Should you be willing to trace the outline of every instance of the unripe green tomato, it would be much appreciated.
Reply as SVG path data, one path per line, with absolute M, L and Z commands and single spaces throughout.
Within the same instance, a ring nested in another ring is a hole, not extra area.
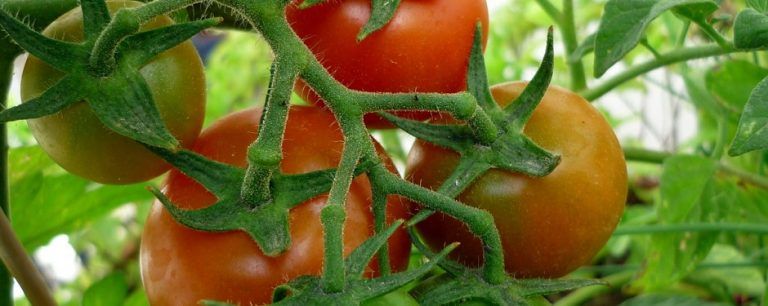
M 34 137 L 51 158 L 69 172 L 100 183 L 113 184 L 128 184 L 147 180 L 162 174 L 171 167 L 135 141 L 115 133 L 103 125 L 86 103 L 78 102 L 58 113 L 28 121 Z M 169 131 L 185 146 L 192 144 L 201 130 L 204 117 L 205 99 L 205 83 L 202 62 L 192 43 L 187 41 L 159 55 L 141 69 L 141 73 L 149 86 L 158 109 Z M 31 55 L 26 62 L 21 81 L 21 96 L 23 101 L 28 101 L 42 94 L 62 78 L 64 74 Z M 54 20 L 42 33 L 46 36 L 65 41 L 78 42 L 83 41 L 83 15 L 79 7 Z M 163 16 L 154 19 L 142 27 L 141 32 L 173 24 L 171 18 Z M 140 2 L 119 0 L 108 2 L 109 11 L 113 13 L 119 9 L 141 6 Z

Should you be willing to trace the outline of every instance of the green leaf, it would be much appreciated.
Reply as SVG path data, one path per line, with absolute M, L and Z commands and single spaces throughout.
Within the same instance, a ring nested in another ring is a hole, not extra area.
M 715 284 L 719 286 L 725 285 L 733 292 L 745 293 L 752 296 L 758 296 L 762 294 L 765 289 L 765 281 L 763 275 L 764 268 L 757 266 L 751 267 L 734 267 L 726 269 L 700 269 L 691 274 L 688 279 L 694 280 L 698 283 L 711 284 Z M 733 246 L 725 244 L 716 244 L 712 249 L 704 262 L 709 263 L 749 263 L 750 259 Z M 730 202 L 737 206 L 742 203 L 735 199 Z
M 115 272 L 94 284 L 85 291 L 83 298 L 83 306 L 107 306 L 122 305 L 127 297 L 128 287 L 126 282 L 125 275 L 119 272 Z
M 768 0 L 746 0 L 748 7 L 764 13 L 768 10 Z
M 753 151 L 768 148 L 768 77 L 757 85 L 753 91 L 745 107 L 740 120 L 736 136 L 729 151 L 729 155 L 736 156 L 744 154 Z
M 764 47 L 768 45 L 768 16 L 752 9 L 746 9 L 738 14 L 734 26 L 734 46 L 739 49 L 754 49 Z
M 57 234 L 68 233 L 81 228 L 108 213 L 115 208 L 127 203 L 151 200 L 151 194 L 141 185 L 117 186 L 103 186 L 66 173 L 52 162 L 39 147 L 25 147 L 27 148 L 12 149 L 9 156 L 10 166 L 10 191 L 12 223 L 19 238 L 27 250 L 32 250 L 46 243 Z
M 394 15 L 400 3 L 400 0 L 371 0 L 371 15 L 369 19 L 358 34 L 357 39 L 358 41 L 362 41 L 369 35 L 380 29 L 388 24 Z
M 661 177 L 661 200 L 656 209 L 660 224 L 681 224 L 699 222 L 711 222 L 719 220 L 721 207 L 725 206 L 725 199 L 723 189 L 713 177 L 717 169 L 717 165 L 715 161 L 699 156 L 688 156 L 678 155 L 666 159 Z M 651 240 L 651 245 L 646 262 L 646 268 L 639 282 L 649 290 L 667 288 L 684 277 L 694 269 L 699 262 L 705 258 L 714 244 L 717 233 L 672 233 L 654 235 Z
M 740 113 L 748 101 L 752 91 L 764 78 L 768 77 L 768 69 L 763 68 L 748 61 L 740 60 L 730 60 L 724 62 L 719 66 L 707 72 L 706 77 L 706 84 L 709 90 L 722 101 L 726 102 L 729 106 Z
M 612 66 L 619 61 L 637 45 L 647 27 L 653 20 L 666 11 L 677 8 L 679 13 L 686 15 L 695 15 L 716 10 L 718 6 L 714 1 L 706 0 L 609 0 L 605 7 L 604 12 L 595 42 L 595 76 L 600 77 Z
M 142 287 L 138 285 L 138 287 L 126 300 L 123 306 L 150 306 L 148 300 L 146 293 Z
M 642 295 L 623 302 L 620 306 L 647 306 L 651 305 L 660 306 L 725 306 L 730 304 L 711 302 L 698 299 L 698 298 L 689 296 L 677 295 L 648 294 L 646 295 Z

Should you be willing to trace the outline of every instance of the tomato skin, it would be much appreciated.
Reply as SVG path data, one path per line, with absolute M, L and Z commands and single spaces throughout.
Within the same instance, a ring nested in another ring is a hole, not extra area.
M 34 136 L 50 157 L 69 172 L 97 182 L 111 184 L 129 184 L 154 178 L 168 170 L 170 166 L 133 140 L 115 133 L 102 124 L 86 103 L 77 103 L 56 114 L 27 121 Z M 185 146 L 191 145 L 201 130 L 204 117 L 205 99 L 205 81 L 202 63 L 192 43 L 188 41 L 159 55 L 140 70 L 150 88 L 159 112 L 170 132 Z M 21 80 L 21 95 L 23 102 L 37 97 L 63 77 L 62 73 L 31 55 L 27 60 Z M 67 41 L 78 42 L 83 41 L 82 11 L 77 8 L 59 17 L 42 32 L 47 36 Z M 142 27 L 142 31 L 158 28 L 173 23 L 170 18 L 163 16 L 155 19 Z M 112 13 L 120 8 L 141 6 L 140 2 L 122 1 L 107 2 Z
M 392 92 L 397 93 L 420 92 L 455 93 L 465 90 L 468 61 L 473 41 L 476 24 L 481 21 L 483 27 L 483 47 L 486 41 L 488 26 L 488 8 L 485 0 L 403 0 L 389 24 L 360 42 L 357 41 L 357 35 L 370 16 L 370 0 L 331 0 L 304 10 L 298 9 L 295 2 L 289 6 L 286 13 L 291 26 L 335 79 L 352 89 L 370 92 Z M 322 100 L 300 79 L 295 91 L 307 101 L 317 105 L 323 105 Z M 391 123 L 376 115 L 367 115 L 366 124 L 373 128 L 392 128 Z M 424 120 L 434 117 L 440 113 L 409 111 L 396 113 L 409 119 Z
M 561 164 L 547 177 L 536 178 L 501 170 L 491 170 L 483 175 L 458 197 L 461 202 L 487 210 L 493 215 L 505 250 L 506 270 L 515 277 L 530 278 L 540 277 L 553 278 L 563 276 L 589 261 L 605 243 L 615 228 L 623 211 L 627 190 L 626 164 L 619 143 L 610 126 L 595 108 L 578 95 L 557 87 L 551 87 L 525 128 L 524 133 L 543 147 L 562 156 Z M 464 224 L 443 214 L 437 214 L 417 225 L 427 244 L 436 249 L 455 241 L 462 244 L 449 255 L 469 266 L 481 265 L 483 254 L 480 241 L 466 229 Z M 406 179 L 432 189 L 438 188 L 456 166 L 459 158 L 458 153 L 418 140 L 409 154 Z M 526 84 L 521 82 L 498 85 L 492 88 L 492 94 L 500 104 L 506 105 L 520 95 Z
M 322 195 L 300 205 L 290 211 L 292 245 L 286 252 L 275 258 L 266 257 L 245 232 L 209 233 L 197 231 L 178 225 L 159 203 L 155 203 L 148 218 L 142 240 L 141 261 L 143 282 L 152 305 L 195 305 L 199 299 L 209 299 L 239 303 L 245 305 L 269 303 L 275 287 L 301 275 L 320 274 L 323 263 L 323 230 L 319 214 L 326 201 L 326 195 Z M 332 115 L 316 107 L 291 107 L 283 147 L 284 158 L 281 166 L 284 173 L 295 174 L 337 167 L 343 147 L 343 137 Z M 246 166 L 247 146 L 256 139 L 261 110 L 251 109 L 228 116 L 204 131 L 193 147 L 195 151 L 215 160 L 242 167 Z M 349 253 L 371 235 L 374 227 L 371 209 L 372 196 L 368 179 L 362 175 L 353 181 L 347 201 L 347 216 L 344 233 L 345 255 Z M 217 199 L 195 182 L 174 170 L 169 175 L 164 193 L 178 206 L 185 209 L 198 209 L 211 205 Z M 394 270 L 406 269 L 410 250 L 410 240 L 403 230 L 398 230 L 390 240 L 390 255 Z M 409 209 L 396 197 L 389 197 L 387 222 L 405 218 Z M 367 274 L 372 275 L 377 268 L 372 264 Z

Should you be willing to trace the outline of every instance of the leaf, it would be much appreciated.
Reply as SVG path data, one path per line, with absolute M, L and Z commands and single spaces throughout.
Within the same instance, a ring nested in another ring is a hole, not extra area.
M 699 14 L 717 9 L 717 4 L 710 0 L 610 0 L 606 5 L 599 29 L 595 41 L 595 76 L 600 77 L 612 66 L 619 61 L 637 45 L 648 25 L 657 17 L 668 10 L 678 8 L 682 14 Z
M 740 120 L 736 136 L 728 153 L 732 156 L 738 156 L 753 151 L 768 148 L 768 77 L 757 85 L 753 91 L 745 107 Z
M 128 286 L 126 282 L 125 275 L 119 272 L 115 272 L 94 284 L 86 290 L 83 296 L 83 306 L 105 306 L 122 305 L 127 295 L 128 290 Z
M 760 12 L 765 13 L 768 9 L 768 0 L 746 0 L 748 7 L 756 10 Z
M 717 169 L 716 161 L 698 156 L 688 156 L 678 155 L 666 159 L 661 177 L 661 200 L 657 207 L 657 213 L 659 220 L 659 224 L 677 224 L 709 222 L 719 220 L 721 207 L 725 206 L 725 197 L 721 185 L 713 177 Z M 666 288 L 680 280 L 693 270 L 699 262 L 705 258 L 714 244 L 717 233 L 671 233 L 652 236 L 645 269 L 639 283 L 649 290 Z
M 708 89 L 721 100 L 740 112 L 744 107 L 748 101 L 752 91 L 764 78 L 768 77 L 768 69 L 763 68 L 748 61 L 740 60 L 730 60 L 724 62 L 718 67 L 707 72 L 706 77 L 706 84 Z
M 763 277 L 763 268 L 756 266 L 734 267 L 727 269 L 700 269 L 691 274 L 689 278 L 700 284 L 707 284 L 707 283 L 727 286 L 732 292 L 743 293 L 753 296 L 760 296 L 763 292 L 765 288 L 765 281 Z M 716 244 L 712 249 L 704 262 L 709 263 L 749 263 L 750 259 L 733 246 L 725 244 Z M 731 204 L 736 205 L 740 204 L 737 200 L 733 200 Z
M 400 0 L 371 0 L 371 15 L 369 19 L 358 34 L 357 39 L 358 41 L 362 41 L 369 35 L 380 29 L 388 24 L 394 15 L 400 3 Z
M 752 9 L 745 9 L 737 15 L 734 24 L 734 46 L 739 49 L 753 49 L 765 47 L 768 43 L 768 16 Z
M 648 295 L 642 295 L 623 302 L 620 306 L 647 306 L 651 305 L 660 306 L 725 306 L 730 304 L 727 304 L 704 301 L 695 297 L 678 295 L 646 294 Z
M 52 162 L 39 147 L 11 149 L 9 157 L 10 165 L 10 192 L 12 224 L 19 238 L 27 250 L 32 250 L 46 243 L 54 236 L 79 229 L 108 213 L 115 208 L 127 203 L 151 200 L 151 194 L 141 185 L 117 186 L 103 186 L 66 173 Z

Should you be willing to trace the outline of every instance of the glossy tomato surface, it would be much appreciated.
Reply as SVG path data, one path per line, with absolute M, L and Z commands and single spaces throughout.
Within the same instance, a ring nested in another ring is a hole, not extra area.
M 487 210 L 493 215 L 502 238 L 507 272 L 517 277 L 560 277 L 588 262 L 606 242 L 618 223 L 624 207 L 627 191 L 626 164 L 618 141 L 610 126 L 596 109 L 580 96 L 560 88 L 550 87 L 523 132 L 546 149 L 561 155 L 562 159 L 558 167 L 548 176 L 537 178 L 501 170 L 491 170 L 483 175 L 458 197 L 461 202 Z M 443 214 L 436 214 L 418 225 L 418 229 L 428 244 L 437 250 L 454 241 L 463 243 L 450 255 L 464 263 L 473 266 L 481 265 L 483 253 L 479 240 L 467 230 L 464 224 Z M 406 174 L 408 180 L 432 189 L 438 188 L 456 166 L 459 157 L 458 153 L 418 140 L 410 152 Z M 498 85 L 492 88 L 493 97 L 503 106 L 511 102 L 524 90 L 525 83 L 517 82 Z
M 137 142 L 111 131 L 101 123 L 86 103 L 81 102 L 73 105 L 56 114 L 27 121 L 39 144 L 57 163 L 70 172 L 100 183 L 117 184 L 135 183 L 156 177 L 169 169 L 169 165 L 151 153 Z M 201 130 L 204 117 L 205 97 L 205 81 L 202 63 L 192 43 L 188 41 L 159 55 L 140 70 L 150 88 L 157 107 L 169 130 L 183 145 L 191 145 Z M 40 95 L 63 77 L 62 73 L 30 55 L 26 62 L 21 81 L 21 97 L 24 102 Z M 78 42 L 83 40 L 82 11 L 78 8 L 61 16 L 43 31 L 46 36 L 67 41 Z M 170 25 L 173 21 L 165 16 L 154 19 L 142 27 L 143 31 Z M 123 7 L 137 7 L 142 3 L 130 1 L 113 1 L 107 3 L 111 13 Z
M 357 35 L 370 16 L 371 0 L 329 0 L 322 4 L 303 10 L 298 9 L 295 2 L 287 9 L 287 17 L 292 27 L 335 79 L 352 89 L 371 92 L 392 92 L 396 93 L 421 92 L 456 93 L 465 90 L 468 61 L 477 22 L 483 23 L 483 45 L 486 41 L 488 26 L 488 14 L 486 0 L 403 0 L 390 23 L 358 43 Z M 310 88 L 300 81 L 295 90 L 306 100 L 319 105 L 323 102 Z M 365 120 L 369 127 L 392 127 L 383 118 L 370 114 Z M 399 115 L 413 119 L 424 120 L 437 114 L 424 112 L 400 112 Z
M 320 274 L 323 262 L 323 228 L 320 221 L 320 213 L 326 202 L 326 194 L 308 201 L 290 210 L 292 246 L 284 253 L 274 258 L 266 257 L 245 232 L 209 233 L 197 231 L 178 225 L 159 203 L 155 203 L 148 218 L 143 236 L 141 254 L 142 278 L 151 304 L 156 306 L 171 305 L 195 305 L 201 298 L 240 303 L 244 305 L 263 304 L 271 301 L 272 292 L 275 287 L 301 275 Z M 342 135 L 332 115 L 317 107 L 294 107 L 290 110 L 283 147 L 284 158 L 281 164 L 283 173 L 296 174 L 337 167 L 343 146 Z M 214 160 L 242 167 L 246 166 L 247 146 L 256 139 L 260 110 L 252 109 L 223 118 L 204 132 L 193 146 L 194 150 Z M 371 208 L 372 197 L 369 183 L 365 175 L 354 179 L 346 204 L 347 212 L 344 235 L 345 254 L 349 253 L 373 233 L 374 226 Z M 198 184 L 176 171 L 171 171 L 164 192 L 177 205 L 184 209 L 199 209 L 212 204 L 217 200 Z M 410 242 L 406 233 L 400 229 L 389 241 L 390 255 L 394 270 L 401 270 L 406 267 L 410 250 Z M 407 217 L 408 209 L 397 197 L 390 197 L 388 205 L 388 222 Z M 371 274 L 375 268 L 372 263 Z

